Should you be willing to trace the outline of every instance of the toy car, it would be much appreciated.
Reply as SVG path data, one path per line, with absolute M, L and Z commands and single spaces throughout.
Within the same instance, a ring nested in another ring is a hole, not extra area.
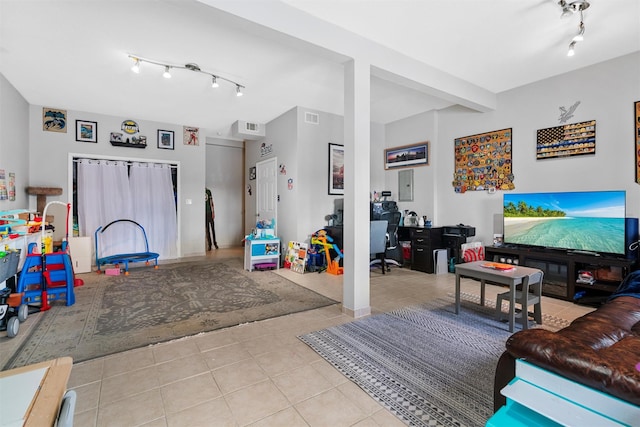
M 8 338 L 13 338 L 18 334 L 20 323 L 27 319 L 28 313 L 28 306 L 20 303 L 21 298 L 20 294 L 13 294 L 14 295 L 18 295 L 17 307 L 12 306 L 12 292 L 9 287 L 0 290 L 0 330 L 6 330 Z

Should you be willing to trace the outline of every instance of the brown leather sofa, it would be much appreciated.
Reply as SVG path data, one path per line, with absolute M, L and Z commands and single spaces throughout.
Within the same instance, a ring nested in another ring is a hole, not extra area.
M 531 363 L 569 379 L 614 396 L 631 403 L 640 406 L 640 272 L 636 271 L 628 276 L 618 290 L 607 302 L 594 311 L 575 320 L 568 326 L 556 332 L 540 329 L 530 329 L 517 332 L 507 340 L 506 350 L 499 359 L 496 371 L 494 387 L 494 412 L 506 403 L 499 391 L 515 377 L 515 360 L 520 357 Z

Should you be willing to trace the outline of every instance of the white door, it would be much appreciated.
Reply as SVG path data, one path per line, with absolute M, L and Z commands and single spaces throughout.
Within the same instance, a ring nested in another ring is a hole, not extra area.
M 277 227 L 278 223 L 277 218 L 277 160 L 275 157 L 256 164 L 256 210 L 257 221 L 262 220 L 268 220 L 275 219 L 276 226 L 274 232 L 277 236 Z

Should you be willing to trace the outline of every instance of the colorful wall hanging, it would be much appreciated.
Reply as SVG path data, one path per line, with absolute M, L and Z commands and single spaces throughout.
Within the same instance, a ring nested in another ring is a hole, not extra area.
M 199 146 L 199 127 L 183 126 L 183 144 L 188 145 Z
M 635 115 L 634 113 L 635 121 L 635 143 L 636 177 L 636 182 L 640 184 L 640 101 L 634 102 L 635 110 Z
M 582 122 L 549 128 L 537 130 L 536 159 L 540 160 L 545 159 L 583 155 L 595 154 L 596 148 L 596 120 Z
M 56 109 L 45 107 L 43 107 L 43 130 L 46 131 L 66 133 L 67 131 L 67 111 L 65 110 Z
M 121 125 L 121 130 L 127 134 L 131 135 L 135 134 L 139 132 L 139 127 L 137 123 L 133 120 L 127 119 L 129 120 L 124 120 Z
M 454 140 L 455 148 L 455 162 L 453 186 L 456 193 L 463 193 L 467 191 L 493 191 L 497 189 L 504 190 L 513 190 L 515 187 L 513 183 L 514 177 L 512 170 L 512 128 L 505 129 L 458 138 Z

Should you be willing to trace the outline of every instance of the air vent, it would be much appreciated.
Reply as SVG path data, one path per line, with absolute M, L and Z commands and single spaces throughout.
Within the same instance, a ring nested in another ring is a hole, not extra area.
M 318 125 L 319 123 L 319 116 L 318 114 L 309 112 L 305 112 L 305 120 L 304 118 L 305 123 L 313 124 Z
M 257 140 L 265 137 L 265 125 L 261 123 L 247 122 L 238 120 L 232 124 L 232 135 L 233 137 L 245 140 Z
M 256 133 L 260 132 L 260 125 L 257 123 L 246 122 L 245 125 L 245 131 L 249 132 L 253 132 Z

